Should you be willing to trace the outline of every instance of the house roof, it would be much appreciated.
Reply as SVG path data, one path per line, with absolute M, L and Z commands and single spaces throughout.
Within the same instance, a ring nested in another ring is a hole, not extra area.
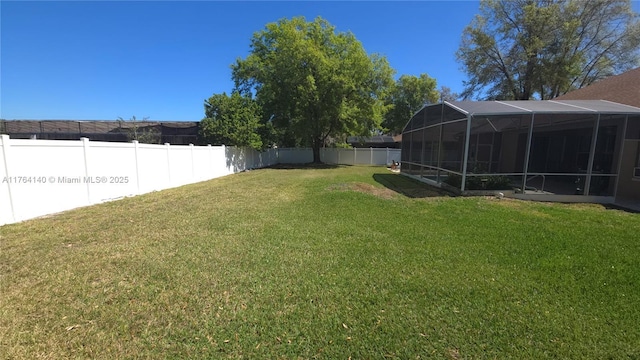
M 133 127 L 134 125 L 140 128 L 161 126 L 166 128 L 181 129 L 198 127 L 198 122 L 138 121 L 134 122 L 130 121 L 124 121 L 122 122 L 110 120 L 79 120 L 0 120 L 0 131 L 11 133 L 68 133 L 110 133 Z
M 348 137 L 346 142 L 349 143 L 393 143 L 397 141 L 392 136 L 386 135 L 381 135 L 379 136 L 364 137 L 358 136 L 350 136 Z
M 594 83 L 586 87 L 567 93 L 556 98 L 553 100 L 607 100 L 636 107 L 640 107 L 640 67 L 621 74 L 609 77 Z
M 544 101 L 532 100 L 530 101 L 464 101 L 444 102 L 448 105 L 465 114 L 472 115 L 528 114 L 535 113 L 596 113 L 619 114 L 640 114 L 640 108 L 604 100 L 548 100 Z

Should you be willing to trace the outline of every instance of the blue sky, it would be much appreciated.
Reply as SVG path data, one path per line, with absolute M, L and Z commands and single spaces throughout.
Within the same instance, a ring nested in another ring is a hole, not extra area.
M 137 1 L 111 2 L 79 1 L 63 2 L 1 1 L 0 86 L 0 119 L 27 119 L 114 120 L 119 117 L 158 120 L 200 120 L 203 116 L 203 101 L 215 93 L 230 92 L 232 88 L 230 65 L 238 58 L 247 57 L 252 33 L 263 29 L 266 24 L 286 17 L 303 16 L 310 20 L 321 15 L 340 31 L 351 31 L 370 53 L 379 53 L 386 56 L 397 75 L 426 73 L 437 80 L 439 86 L 447 86 L 459 93 L 465 77 L 454 57 L 463 29 L 472 19 L 479 7 L 478 1 L 346 2 L 293 2 Z

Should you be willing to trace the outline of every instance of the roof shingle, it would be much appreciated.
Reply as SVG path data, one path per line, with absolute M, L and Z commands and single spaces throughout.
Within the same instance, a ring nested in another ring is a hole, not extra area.
M 640 107 L 640 67 L 621 74 L 609 77 L 594 83 L 586 87 L 567 93 L 556 98 L 553 100 L 607 100 L 636 107 Z

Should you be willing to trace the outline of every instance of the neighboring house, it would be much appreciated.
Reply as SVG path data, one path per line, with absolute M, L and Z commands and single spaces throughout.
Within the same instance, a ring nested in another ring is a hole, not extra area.
M 151 133 L 155 136 L 147 136 L 157 143 L 167 143 L 178 145 L 196 144 L 198 140 L 199 122 L 181 122 L 127 121 L 111 121 L 89 120 L 82 121 L 60 120 L 0 120 L 0 133 L 7 134 L 12 138 L 19 139 L 27 139 L 32 138 L 50 140 L 77 140 L 84 137 L 94 141 L 101 141 L 124 142 L 129 141 L 134 128 L 140 134 Z
M 351 136 L 347 138 L 347 143 L 356 148 L 400 148 L 401 141 L 402 137 L 398 136 L 380 135 L 382 136 L 361 137 L 357 136 Z
M 605 100 L 637 107 L 640 107 L 640 67 L 621 74 L 609 77 L 594 83 L 586 87 L 565 94 L 554 99 L 555 100 Z
M 401 173 L 464 193 L 474 190 L 504 190 L 505 195 L 518 198 L 551 201 L 577 201 L 631 204 L 640 208 L 640 151 L 637 145 L 640 141 L 640 108 L 602 100 L 554 100 L 550 101 L 472 101 L 450 102 L 425 106 L 412 117 L 403 130 Z

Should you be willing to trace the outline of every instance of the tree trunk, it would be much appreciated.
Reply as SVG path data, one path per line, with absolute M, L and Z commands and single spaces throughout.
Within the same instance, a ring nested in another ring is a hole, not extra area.
M 313 163 L 315 164 L 319 164 L 321 163 L 320 154 L 320 144 L 318 141 L 314 141 L 312 146 L 313 156 Z

